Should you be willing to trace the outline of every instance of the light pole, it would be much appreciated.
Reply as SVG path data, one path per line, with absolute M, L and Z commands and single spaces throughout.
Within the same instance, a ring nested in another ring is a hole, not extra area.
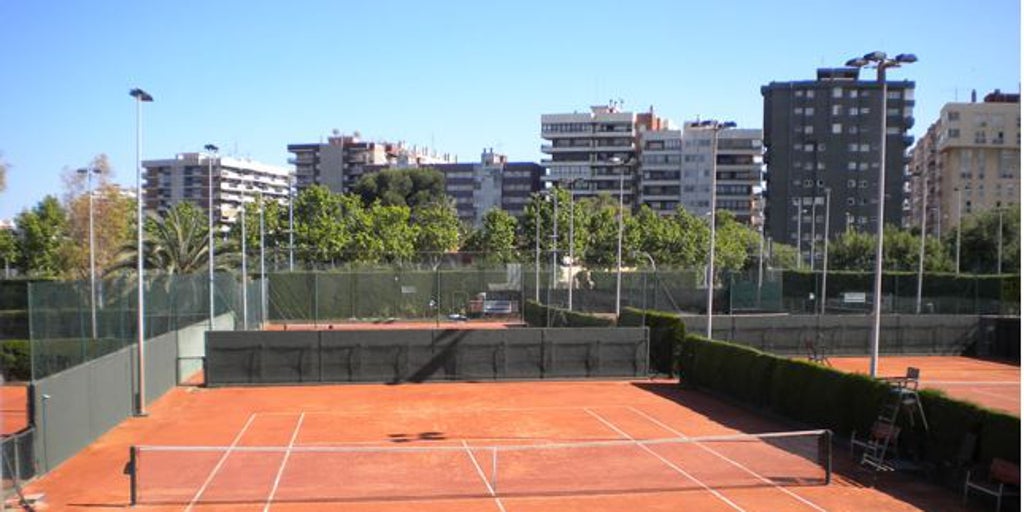
M 1003 211 L 1001 207 L 998 210 L 998 238 L 997 261 L 997 275 L 1002 275 L 1002 263 L 1003 241 Z
M 926 233 L 927 195 L 928 197 L 927 184 L 927 176 L 921 172 L 920 176 L 921 180 L 921 207 L 920 228 L 919 257 L 917 283 L 916 304 L 915 308 L 916 314 L 921 314 L 922 307 L 923 279 Z
M 880 87 L 881 105 L 880 116 L 881 120 L 880 143 L 880 156 L 878 180 L 878 195 L 875 274 L 874 283 L 873 326 L 871 342 L 870 376 L 877 377 L 881 315 L 884 224 L 885 184 L 887 125 L 887 94 L 886 69 L 899 67 L 904 64 L 916 62 L 917 58 L 912 54 L 900 54 L 890 60 L 884 52 L 877 51 L 866 54 L 862 57 L 849 60 L 845 65 L 859 68 L 871 66 L 877 70 L 877 81 Z
M 95 249 L 94 226 L 94 202 L 92 182 L 92 178 L 94 174 L 100 174 L 101 170 L 97 168 L 81 168 L 76 171 L 80 174 L 85 174 L 87 178 L 88 210 L 89 250 L 90 280 L 91 337 L 94 341 L 98 338 L 97 333 L 96 287 Z
M 570 200 L 570 216 L 569 239 L 569 269 L 568 292 L 568 310 L 573 311 L 573 305 L 574 269 L 574 247 L 575 243 L 574 230 L 574 188 L 578 178 L 566 180 L 566 184 L 569 186 Z
M 206 144 L 203 148 L 207 151 L 208 175 L 208 257 L 208 270 L 209 330 L 214 330 L 215 302 L 215 279 L 214 275 L 215 263 L 215 242 L 214 227 L 213 174 L 213 160 L 219 148 L 212 144 Z
M 823 316 L 826 312 L 827 286 L 828 258 L 830 211 L 831 189 L 825 188 L 826 197 L 825 202 L 824 248 L 822 272 L 821 308 L 821 313 Z
M 717 176 L 717 157 L 719 132 L 725 129 L 736 127 L 735 123 L 730 121 L 722 122 L 715 120 L 706 120 L 699 124 L 712 130 L 711 168 L 710 205 L 710 235 L 707 280 L 707 301 L 706 338 L 711 339 L 713 323 L 713 303 L 715 268 L 716 218 L 715 220 Z
M 645 372 L 650 376 L 650 340 L 646 330 L 647 298 L 648 293 L 647 286 L 647 273 L 644 274 L 642 309 L 642 326 L 645 330 L 646 345 Z M 656 292 L 658 288 L 657 276 L 657 269 L 656 264 L 652 256 L 647 252 L 640 252 L 638 254 L 645 256 L 650 264 L 655 277 L 655 286 Z M 655 309 L 658 307 L 655 303 Z M 655 301 L 656 303 L 656 293 L 655 295 Z
M 247 244 L 246 240 L 247 236 L 246 229 L 246 216 L 245 197 L 243 193 L 241 200 L 241 208 L 240 212 L 241 224 L 241 268 L 242 274 L 241 278 L 242 286 L 242 308 L 243 330 L 248 330 L 248 288 L 247 283 L 248 279 L 247 270 Z
M 558 187 L 553 185 L 552 189 L 553 213 L 552 217 L 553 223 L 551 261 L 552 261 L 551 276 L 551 282 L 549 288 L 549 293 L 557 288 L 557 284 L 558 280 L 557 276 L 558 268 L 557 261 L 558 245 Z M 551 304 L 551 298 L 549 294 L 548 301 L 550 307 Z
M 962 204 L 961 195 L 962 191 L 960 187 L 956 187 L 957 205 L 957 224 L 956 239 L 955 262 L 955 276 L 960 274 L 961 244 Z
M 802 234 L 803 212 L 804 211 L 802 202 L 803 198 L 800 196 L 797 208 L 797 251 L 798 255 L 797 266 L 798 270 L 802 268 Z
M 288 207 L 289 223 L 289 271 L 294 272 L 294 224 L 293 205 L 295 197 L 295 183 L 294 174 L 289 174 L 289 203 Z
M 762 298 L 763 275 L 764 269 L 764 223 L 763 219 L 759 227 L 759 252 L 758 263 L 757 286 L 757 308 L 760 310 Z
M 138 277 L 137 290 L 137 334 L 138 380 L 137 385 L 138 391 L 136 416 L 146 416 L 145 377 L 145 350 L 144 346 L 145 332 L 144 312 L 143 225 L 143 208 L 141 150 L 141 103 L 146 102 L 153 102 L 153 97 L 141 89 L 135 88 L 130 90 L 130 94 L 136 101 L 136 160 L 137 182 L 136 186 L 137 220 L 137 273 Z
M 266 323 L 267 305 L 267 290 L 265 260 L 265 231 L 264 208 L 264 197 L 261 190 L 258 195 L 259 203 L 259 225 L 260 231 L 259 235 L 260 251 L 260 317 L 259 321 L 261 326 Z
M 535 214 L 534 218 L 535 228 L 535 302 L 539 303 L 540 301 L 539 287 L 540 283 L 540 247 L 539 243 L 540 223 L 540 218 L 539 195 L 538 200 L 535 204 Z
M 616 319 L 620 316 L 621 312 L 622 263 L 622 244 L 624 225 L 624 185 L 625 171 L 621 166 L 630 160 L 623 161 L 619 156 L 614 156 L 607 161 L 614 167 L 619 167 L 619 199 L 617 235 L 616 291 L 615 310 Z

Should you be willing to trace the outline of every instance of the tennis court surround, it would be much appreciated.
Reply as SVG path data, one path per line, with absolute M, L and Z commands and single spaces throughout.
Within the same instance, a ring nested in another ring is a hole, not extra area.
M 400 382 L 572 378 L 617 378 L 646 376 L 648 372 L 647 332 L 645 328 L 587 328 L 565 329 L 518 328 L 482 330 L 463 329 L 298 331 L 215 331 L 207 334 L 205 370 L 207 386 L 233 385 L 288 384 L 326 382 Z

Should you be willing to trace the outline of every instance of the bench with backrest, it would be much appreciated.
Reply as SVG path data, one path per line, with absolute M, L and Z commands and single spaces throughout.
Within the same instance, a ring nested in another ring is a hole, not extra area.
M 1020 468 L 1018 464 L 999 458 L 994 458 L 989 466 L 986 477 L 972 480 L 972 476 L 981 476 L 968 470 L 964 485 L 964 503 L 966 504 L 969 492 L 974 490 L 996 497 L 996 512 L 1000 510 L 1003 496 L 1020 496 Z

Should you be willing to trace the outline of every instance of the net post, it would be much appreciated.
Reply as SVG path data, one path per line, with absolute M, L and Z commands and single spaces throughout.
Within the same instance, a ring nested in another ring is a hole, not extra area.
M 137 469 L 138 467 L 137 446 L 133 445 L 130 448 L 128 467 L 126 469 L 130 477 L 130 506 L 134 507 L 138 503 L 137 494 Z
M 825 476 L 825 485 L 827 486 L 831 483 L 832 471 L 832 440 L 833 434 L 830 429 L 824 431 L 821 442 L 824 443 L 824 462 L 826 475 Z

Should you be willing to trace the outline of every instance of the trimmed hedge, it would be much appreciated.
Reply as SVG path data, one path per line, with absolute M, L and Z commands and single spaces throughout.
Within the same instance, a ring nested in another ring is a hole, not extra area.
M 30 346 L 28 340 L 4 340 L 0 342 L 0 367 L 5 381 L 26 381 L 31 380 L 31 367 Z
M 860 374 L 847 373 L 807 361 L 785 359 L 742 345 L 712 340 L 694 335 L 685 335 L 681 352 L 682 382 L 717 392 L 745 403 L 769 410 L 794 420 L 848 436 L 854 431 L 863 432 L 869 429 L 884 404 L 892 399 L 891 390 L 886 382 Z M 975 460 L 985 463 L 995 457 L 1020 461 L 1020 418 L 984 408 L 969 402 L 949 398 L 939 391 L 924 390 L 919 393 L 930 429 L 926 432 L 905 423 L 900 444 L 913 456 L 938 468 L 956 468 L 958 452 L 968 433 L 975 435 L 977 440 Z
M 628 307 L 622 310 L 617 325 L 624 326 L 639 326 L 646 325 L 649 329 L 650 355 L 650 367 L 658 373 L 674 376 L 679 374 L 679 364 L 682 347 L 682 342 L 685 338 L 685 325 L 676 315 L 664 312 L 647 310 L 645 315 L 644 310 Z
M 544 305 L 531 300 L 527 300 L 524 309 L 524 319 L 530 327 L 548 327 L 548 318 L 550 314 L 551 327 L 613 327 L 616 323 L 614 319 L 597 316 Z

